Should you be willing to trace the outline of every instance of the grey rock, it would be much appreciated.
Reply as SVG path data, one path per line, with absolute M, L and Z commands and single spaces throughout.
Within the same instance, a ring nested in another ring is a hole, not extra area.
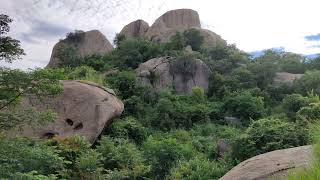
M 64 49 L 70 47 L 75 49 L 76 56 L 83 57 L 96 54 L 99 55 L 103 55 L 113 50 L 113 46 L 111 44 L 107 39 L 100 31 L 96 30 L 90 30 L 92 31 L 83 32 L 79 32 L 76 36 L 72 36 L 58 42 L 53 48 L 51 56 L 50 61 L 47 66 L 48 68 L 52 68 L 59 67 L 63 65 L 63 63 L 59 57 L 59 56 L 63 50 Z
M 134 38 L 142 37 L 144 36 L 147 31 L 148 31 L 149 27 L 148 23 L 142 20 L 137 20 L 128 24 L 121 30 L 120 34 L 126 35 L 124 36 L 127 38 L 131 38 L 136 37 Z
M 303 168 L 307 168 L 311 165 L 314 158 L 312 151 L 312 146 L 300 146 L 302 147 L 289 148 L 291 149 L 278 150 L 259 155 L 242 162 L 233 168 L 219 180 L 258 180 L 279 179 L 283 180 L 287 177 L 289 172 Z
M 158 58 L 155 58 L 141 64 L 136 70 L 137 76 L 137 80 L 140 85 L 145 86 L 153 87 L 155 90 L 159 91 L 168 88 L 172 88 L 179 93 L 191 93 L 193 87 L 200 87 L 207 91 L 209 84 L 209 77 L 211 72 L 206 64 L 202 61 L 198 59 L 183 62 L 179 64 L 175 63 L 176 62 L 173 58 L 167 57 L 162 57 Z M 189 62 L 193 66 L 187 67 L 191 69 L 192 73 L 188 74 L 182 73 L 175 69 L 180 68 L 183 70 L 188 68 L 183 66 L 189 66 Z M 176 67 L 180 65 L 182 67 Z
M 20 135 L 30 137 L 49 138 L 54 135 L 65 137 L 76 135 L 84 136 L 90 143 L 93 143 L 101 133 L 107 123 L 111 121 L 114 117 L 120 116 L 124 108 L 123 103 L 116 97 L 114 92 L 110 89 L 102 87 L 92 82 L 80 81 L 62 81 L 63 87 L 64 87 L 63 92 L 56 97 L 47 97 L 42 101 L 37 100 L 36 98 L 31 96 L 23 98 L 21 105 L 22 108 L 26 108 L 33 107 L 40 111 L 44 111 L 50 109 L 57 113 L 57 119 L 53 122 L 43 126 L 35 127 L 30 127 L 28 126 L 24 127 L 22 132 L 16 132 Z
M 296 74 L 284 72 L 277 72 L 275 77 L 274 78 L 274 82 L 275 84 L 279 84 L 284 83 L 282 84 L 292 85 L 294 81 L 294 80 L 299 79 L 304 75 L 302 74 Z

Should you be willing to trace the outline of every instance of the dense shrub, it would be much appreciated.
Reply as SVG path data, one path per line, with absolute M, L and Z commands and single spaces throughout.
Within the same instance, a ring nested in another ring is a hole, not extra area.
M 190 45 L 191 46 L 193 50 L 197 51 L 200 50 L 201 47 L 204 41 L 204 37 L 201 34 L 199 30 L 195 29 L 190 29 L 188 30 L 187 30 L 183 32 L 183 37 L 184 35 L 186 45 Z
M 295 81 L 294 82 L 294 87 L 296 91 L 297 92 L 303 95 L 307 95 L 307 93 L 313 90 L 315 94 L 320 94 L 320 70 L 315 70 L 313 71 L 308 71 L 299 79 Z
M 207 159 L 200 157 L 195 157 L 191 159 L 186 161 L 182 161 L 178 162 L 177 166 L 171 170 L 170 174 L 167 179 L 173 180 L 180 179 L 192 180 L 197 179 L 208 179 L 215 180 L 221 178 L 227 170 L 227 168 L 221 163 L 210 161 Z
M 68 76 L 68 79 L 75 80 L 82 80 L 94 82 L 100 85 L 104 85 L 104 80 L 101 74 L 97 72 L 92 68 L 87 66 L 79 66 L 81 67 L 77 67 L 70 72 L 67 76 Z
M 110 137 L 119 138 L 129 139 L 132 140 L 137 144 L 142 144 L 142 142 L 146 139 L 147 135 L 147 132 L 145 127 L 138 121 L 132 117 L 125 117 L 127 118 L 117 120 L 113 120 L 115 121 L 108 127 L 107 132 Z
M 308 105 L 309 103 L 309 99 L 306 97 L 301 96 L 303 95 L 297 94 L 289 94 L 291 95 L 287 95 L 283 100 L 281 105 L 282 105 L 283 110 L 287 115 L 290 119 L 295 120 L 296 118 L 296 113 L 303 107 Z
M 247 92 L 242 92 L 244 93 L 237 93 L 233 95 L 226 98 L 224 102 L 223 108 L 225 112 L 226 115 L 230 116 L 234 116 L 240 118 L 244 124 L 248 124 L 250 121 L 250 119 L 256 119 L 264 116 L 266 112 L 265 111 L 264 103 L 263 98 L 259 96 L 257 97 L 253 96 L 251 93 Z
M 271 151 L 279 149 L 283 149 L 288 148 L 299 146 L 307 144 L 309 140 L 308 132 L 304 129 L 298 125 L 289 122 L 285 122 L 281 120 L 277 119 L 273 119 L 265 118 L 254 122 L 246 129 L 245 133 L 238 138 L 234 144 L 233 151 L 233 157 L 236 159 L 241 161 L 251 157 Z
M 27 173 L 32 171 L 36 171 L 40 174 L 45 175 L 56 174 L 64 169 L 65 162 L 63 158 L 59 156 L 58 151 L 53 147 L 47 146 L 40 142 L 27 139 L 20 138 L 12 139 L 8 139 L 0 138 L 0 177 L 4 178 L 8 178 L 12 177 L 16 173 Z
M 192 155 L 192 151 L 189 146 L 184 146 L 183 144 L 179 144 L 175 138 L 167 138 L 159 139 L 151 137 L 149 137 L 143 146 L 144 152 L 147 159 L 147 161 L 151 166 L 151 177 L 155 178 L 156 179 L 162 179 L 168 174 L 170 170 L 175 164 L 177 160 L 182 158 L 186 158 L 188 159 Z
M 103 137 L 100 141 L 100 145 L 97 146 L 97 152 L 101 153 L 103 160 L 102 162 L 105 169 L 113 171 L 116 170 L 120 171 L 124 175 L 130 177 L 131 179 L 140 178 L 144 177 L 149 171 L 149 167 L 145 163 L 144 158 L 142 154 L 132 142 L 131 144 L 128 140 L 122 139 L 115 139 L 108 137 Z
M 118 95 L 124 99 L 131 97 L 137 93 L 138 89 L 137 85 L 136 84 L 136 76 L 134 72 L 132 71 L 123 71 L 115 75 L 111 76 L 107 78 L 107 82 L 111 87 L 112 88 L 118 92 Z

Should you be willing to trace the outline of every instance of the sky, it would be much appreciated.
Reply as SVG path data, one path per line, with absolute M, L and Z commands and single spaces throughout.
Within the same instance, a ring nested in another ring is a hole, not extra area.
M 0 62 L 0 65 L 23 69 L 39 67 L 45 67 L 49 61 L 54 44 L 65 37 L 66 33 L 76 30 L 82 30 L 86 31 L 96 29 L 101 31 L 112 42 L 115 34 L 121 31 L 122 27 L 131 22 L 138 19 L 142 19 L 146 21 L 151 25 L 156 19 L 168 10 L 184 8 L 194 9 L 199 13 L 202 27 L 213 31 L 218 34 L 230 44 L 235 44 L 238 48 L 247 52 L 252 52 L 272 48 L 283 48 L 287 51 L 307 55 L 320 53 L 320 25 L 319 21 L 320 13 L 319 9 L 320 5 L 320 0 L 196 0 L 85 0 L 0 0 L 0 14 L 8 14 L 14 21 L 11 25 L 11 31 L 9 35 L 21 41 L 22 46 L 27 54 L 24 58 L 11 64 Z

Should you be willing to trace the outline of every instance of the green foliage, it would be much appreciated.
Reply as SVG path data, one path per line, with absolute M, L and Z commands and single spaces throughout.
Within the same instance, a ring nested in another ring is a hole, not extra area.
M 107 131 L 109 136 L 115 138 L 121 138 L 133 140 L 135 143 L 140 145 L 147 137 L 147 131 L 146 129 L 142 124 L 132 117 L 127 117 L 123 119 L 114 120 L 114 122 L 108 127 Z
M 183 50 L 183 49 L 186 45 L 185 39 L 181 32 L 176 32 L 176 34 L 171 37 L 169 42 L 165 44 L 165 49 L 170 50 L 174 50 L 179 51 Z
M 10 31 L 10 27 L 9 24 L 13 21 L 9 16 L 2 14 L 0 14 L 0 61 L 4 60 L 6 62 L 10 63 L 15 60 L 20 59 L 22 55 L 25 55 L 24 50 L 21 48 L 20 41 L 12 38 L 8 36 L 4 36 Z
M 289 122 L 285 122 L 281 120 L 277 119 L 273 119 L 265 118 L 266 119 L 261 119 L 254 122 L 246 129 L 245 133 L 238 138 L 234 144 L 233 151 L 233 157 L 236 159 L 241 161 L 254 156 L 275 150 L 289 148 L 304 145 L 309 142 L 309 138 L 308 133 L 304 128 L 298 125 Z
M 311 103 L 307 106 L 303 107 L 298 111 L 297 116 L 301 119 L 307 122 L 314 122 L 319 120 L 320 118 L 320 102 L 316 102 L 318 103 Z
M 156 179 L 162 179 L 168 174 L 170 169 L 174 166 L 177 160 L 183 158 L 190 158 L 192 154 L 192 152 L 189 147 L 182 144 L 179 144 L 175 138 L 160 138 L 158 139 L 151 136 L 150 136 L 144 144 L 143 147 L 145 155 L 147 159 L 147 161 L 151 166 L 151 176 Z
M 81 67 L 77 67 L 70 72 L 67 76 L 68 76 L 68 79 L 75 80 L 82 80 L 94 82 L 100 85 L 104 85 L 104 79 L 100 73 L 96 72 L 93 68 L 86 66 L 79 66 Z
M 115 170 L 120 171 L 123 175 L 127 176 L 131 179 L 143 178 L 149 171 L 149 167 L 145 164 L 144 159 L 142 154 L 132 142 L 131 144 L 128 140 L 122 139 L 115 139 L 108 137 L 103 137 L 100 142 L 100 145 L 97 146 L 97 152 L 101 153 L 103 160 L 102 162 L 105 169 L 114 171 Z
M 249 123 L 251 119 L 255 119 L 254 120 L 264 116 L 266 112 L 264 105 L 264 102 L 263 97 L 259 96 L 254 96 L 249 92 L 245 92 L 241 93 L 236 93 L 233 95 L 226 98 L 224 102 L 223 108 L 225 112 L 226 115 L 230 116 L 234 116 L 240 118 L 245 125 Z
M 32 172 L 25 173 L 21 173 L 19 172 L 13 175 L 12 178 L 14 180 L 54 180 L 59 179 L 54 175 L 49 175 L 47 176 L 39 174 L 35 171 L 30 171 Z
M 205 94 L 203 88 L 199 87 L 193 87 L 192 90 L 192 95 L 195 101 L 198 102 L 204 102 L 206 97 L 205 98 Z
M 204 37 L 201 34 L 199 30 L 195 29 L 189 29 L 183 32 L 183 37 L 184 35 L 186 45 L 190 45 L 191 46 L 193 50 L 197 51 L 200 50 L 201 47 L 204 41 Z
M 12 139 L 8 139 L 0 138 L 0 177 L 6 178 L 10 178 L 16 173 L 27 173 L 32 171 L 36 171 L 40 174 L 45 175 L 55 174 L 60 171 L 63 170 L 65 162 L 63 158 L 59 157 L 59 152 L 53 147 L 48 146 L 43 144 L 36 141 L 25 139 L 20 138 Z
M 144 62 L 150 59 L 159 56 L 162 52 L 161 51 L 160 45 L 154 43 L 148 40 L 144 39 L 127 39 L 129 40 L 122 41 L 118 46 L 112 53 L 115 57 L 116 62 L 118 67 L 123 69 L 130 68 L 134 69 L 137 68 L 139 64 Z
M 136 76 L 134 72 L 132 71 L 121 71 L 121 72 L 113 76 L 111 76 L 107 78 L 107 82 L 113 89 L 117 90 L 118 93 L 117 94 L 124 99 L 129 99 L 127 98 L 131 97 L 137 93 L 138 89 L 136 82 Z
M 180 161 L 176 167 L 172 169 L 170 175 L 167 179 L 171 179 L 174 180 L 178 179 L 195 180 L 199 180 L 210 179 L 214 180 L 218 179 L 222 176 L 223 176 L 227 169 L 223 165 L 213 161 L 208 161 L 210 160 L 200 157 L 195 157 L 187 161 Z
M 310 103 L 308 98 L 303 96 L 299 94 L 292 94 L 288 95 L 283 99 L 282 104 L 281 103 L 284 112 L 290 119 L 295 120 L 296 118 L 296 114 L 302 107 L 306 106 Z
M 113 43 L 114 41 L 114 45 L 119 46 L 122 41 L 126 40 L 126 38 L 124 34 L 117 33 L 115 38 L 114 39 Z
M 58 65 L 60 67 L 76 67 L 81 65 L 81 60 L 76 53 L 76 49 L 73 47 L 64 43 L 62 43 L 58 48 L 56 56 L 59 60 Z
M 311 71 L 307 71 L 300 79 L 294 81 L 294 88 L 296 91 L 297 92 L 303 95 L 306 95 L 308 91 L 309 92 L 313 90 L 316 94 L 320 94 L 320 70 L 315 70 Z

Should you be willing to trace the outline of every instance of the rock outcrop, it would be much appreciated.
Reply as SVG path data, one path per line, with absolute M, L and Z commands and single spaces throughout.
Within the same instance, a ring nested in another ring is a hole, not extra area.
M 300 146 L 302 147 L 289 148 L 291 149 L 278 150 L 256 156 L 245 161 L 239 164 L 228 172 L 227 174 L 223 176 L 220 180 L 256 180 L 279 179 L 286 179 L 285 177 L 287 176 L 289 171 L 294 170 L 301 168 L 306 168 L 311 165 L 314 157 L 312 151 L 312 146 Z
M 49 64 L 46 66 L 49 68 L 54 68 L 63 65 L 63 63 L 61 59 L 60 59 L 62 51 L 67 48 L 72 48 L 74 49 L 77 56 L 82 57 L 83 57 L 96 54 L 101 55 L 105 54 L 113 50 L 113 46 L 111 44 L 107 39 L 100 31 L 96 30 L 92 30 L 90 31 L 85 32 L 79 31 L 74 33 L 70 33 L 67 37 L 66 39 L 62 40 L 56 44 L 55 45 L 52 51 L 52 52 Z
M 167 12 L 158 18 L 152 25 L 149 29 L 147 33 L 148 36 L 151 37 L 158 35 L 165 32 L 169 30 L 180 31 L 181 31 L 192 28 L 201 28 L 200 19 L 198 14 L 196 11 L 189 9 L 179 9 L 175 10 L 172 10 Z
M 304 75 L 302 74 L 295 74 L 284 72 L 277 72 L 275 77 L 274 79 L 274 83 L 277 84 L 284 83 L 282 84 L 292 85 L 294 80 L 299 79 Z
M 143 86 L 148 86 L 153 87 L 156 91 L 162 90 L 166 88 L 172 88 L 179 93 L 188 93 L 192 92 L 192 88 L 197 86 L 202 88 L 206 91 L 208 90 L 209 82 L 210 70 L 206 64 L 202 61 L 198 59 L 175 59 L 168 57 L 161 57 L 159 58 L 155 58 L 141 64 L 136 70 L 138 83 Z
M 21 107 L 26 108 L 33 107 L 40 111 L 50 109 L 57 113 L 57 119 L 53 122 L 41 127 L 25 127 L 21 133 L 22 136 L 33 137 L 48 138 L 57 135 L 64 137 L 76 135 L 83 135 L 91 143 L 95 142 L 96 138 L 100 135 L 106 124 L 112 119 L 118 116 L 120 116 L 124 108 L 123 104 L 115 95 L 113 91 L 90 82 L 80 81 L 62 81 L 63 87 L 63 92 L 56 97 L 52 98 L 46 98 L 42 101 L 37 100 L 35 97 L 25 97 L 22 101 Z
M 124 35 L 127 38 L 134 38 L 143 37 L 148 30 L 149 28 L 149 24 L 146 22 L 142 20 L 137 20 L 128 24 L 121 30 L 120 34 Z
M 156 20 L 149 29 L 145 35 L 155 42 L 164 43 L 168 42 L 172 36 L 176 34 L 177 31 L 182 32 L 189 29 L 197 29 L 204 38 L 204 46 L 210 47 L 214 47 L 218 45 L 227 45 L 226 41 L 222 39 L 219 35 L 209 30 L 203 29 L 201 27 L 199 15 L 196 11 L 189 9 L 178 9 L 176 10 L 168 11 Z

